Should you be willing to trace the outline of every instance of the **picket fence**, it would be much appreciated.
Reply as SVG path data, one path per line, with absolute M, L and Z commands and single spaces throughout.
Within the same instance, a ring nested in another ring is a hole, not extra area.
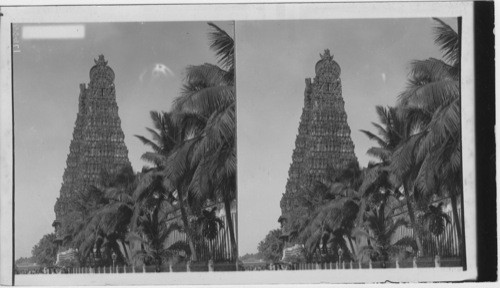
M 459 240 L 456 229 L 456 225 L 451 211 L 445 213 L 450 217 L 450 222 L 446 225 L 443 233 L 438 236 L 433 235 L 430 233 L 423 233 L 422 237 L 423 255 L 439 255 L 443 257 L 458 257 L 460 254 Z M 404 237 L 408 236 L 413 237 L 413 228 L 402 226 L 397 228 L 394 236 L 391 242 L 393 243 Z M 395 216 L 395 218 L 406 216 L 407 212 L 405 211 L 399 215 Z M 458 214 L 461 218 L 462 209 L 458 206 Z
M 229 224 L 225 215 L 224 216 L 218 216 L 223 220 L 224 228 L 220 230 L 215 239 L 211 240 L 203 239 L 195 243 L 198 260 L 207 261 L 211 259 L 215 261 L 224 261 L 233 260 L 238 256 L 233 254 L 230 238 Z M 186 241 L 187 237 L 184 232 L 175 231 L 165 240 L 165 247 L 168 247 L 178 241 Z M 238 239 L 237 228 L 238 217 L 237 216 L 236 207 L 232 207 L 231 215 L 233 224 L 233 229 L 235 232 L 236 243 Z M 176 221 L 181 216 L 178 215 L 168 221 Z M 218 210 L 223 210 L 223 205 L 222 204 L 218 205 Z M 209 206 L 204 209 L 212 208 L 214 206 Z
M 349 261 L 314 263 L 296 263 L 284 265 L 279 263 L 270 265 L 269 270 L 344 270 L 367 269 L 380 269 L 391 268 L 395 269 L 410 268 L 430 268 L 453 267 L 462 267 L 460 258 L 448 258 L 442 260 L 440 256 L 436 256 L 433 258 L 413 258 L 413 260 L 398 261 L 376 262 L 368 261 L 370 262 Z
M 235 265 L 227 263 L 213 264 L 213 261 L 206 264 L 201 263 L 195 264 L 186 263 L 184 264 L 168 265 L 167 267 L 163 266 L 161 271 L 157 271 L 155 266 L 148 266 L 144 265 L 139 267 L 123 265 L 95 267 L 78 267 L 68 268 L 60 273 L 75 274 L 112 274 L 135 273 L 147 273 L 170 272 L 203 272 L 226 271 L 232 271 L 236 270 Z

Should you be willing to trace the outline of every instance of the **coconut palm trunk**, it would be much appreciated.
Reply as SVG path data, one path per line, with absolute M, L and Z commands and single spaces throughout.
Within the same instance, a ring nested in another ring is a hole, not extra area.
M 347 236 L 349 243 L 350 246 L 352 251 L 352 257 L 354 260 L 357 253 L 352 242 L 352 238 L 349 236 Z
M 126 263 L 130 263 L 130 260 L 129 255 L 127 250 L 127 246 L 128 246 L 123 239 L 119 239 L 119 242 L 117 243 L 120 243 L 122 247 L 124 259 Z
M 224 201 L 224 205 L 226 217 L 229 228 L 230 238 L 231 244 L 232 256 L 235 261 L 238 259 L 238 252 L 235 234 L 232 217 L 231 212 L 231 201 L 225 197 Z
M 179 202 L 179 206 L 181 213 L 181 217 L 186 235 L 187 237 L 187 241 L 189 245 L 191 253 L 191 260 L 196 262 L 198 260 L 196 250 L 193 239 L 193 235 L 194 235 L 190 225 L 189 226 L 189 222 L 185 205 L 183 203 L 183 194 L 180 189 L 179 191 L 178 189 Z
M 459 251 L 461 258 L 465 255 L 462 231 L 460 223 L 461 223 L 461 219 L 458 213 L 457 201 L 457 197 L 455 192 L 451 192 L 450 195 L 452 210 L 453 216 L 453 220 L 455 225 L 458 238 L 459 246 Z
M 406 202 L 408 210 L 408 214 L 410 219 L 410 222 L 413 228 L 414 237 L 417 244 L 418 252 L 421 255 L 423 255 L 423 248 L 421 240 L 420 230 L 417 225 L 415 217 L 415 214 L 412 203 L 412 199 L 410 195 L 408 188 L 407 190 L 407 185 L 404 185 L 404 194 L 407 201 Z

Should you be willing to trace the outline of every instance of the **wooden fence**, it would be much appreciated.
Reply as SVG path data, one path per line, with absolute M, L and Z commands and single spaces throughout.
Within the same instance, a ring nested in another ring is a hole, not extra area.
M 200 261 L 207 261 L 211 259 L 214 261 L 231 261 L 236 259 L 237 255 L 233 255 L 233 252 L 231 248 L 231 244 L 229 228 L 227 217 L 223 216 L 221 218 L 224 222 L 224 228 L 220 230 L 215 239 L 211 240 L 203 239 L 195 243 L 198 259 Z M 165 247 L 167 247 L 178 241 L 186 241 L 186 235 L 184 232 L 174 231 L 170 237 L 165 241 Z M 237 216 L 236 209 L 231 209 L 233 228 L 235 232 L 236 244 L 237 242 Z
M 46 274 L 113 274 L 134 273 L 185 272 L 206 272 L 229 271 L 262 271 L 269 270 L 273 271 L 290 270 L 351 270 L 374 269 L 394 269 L 417 268 L 461 267 L 461 260 L 458 258 L 452 258 L 442 259 L 438 256 L 431 258 L 414 258 L 408 261 L 368 262 L 341 261 L 335 262 L 311 263 L 300 263 L 288 264 L 278 263 L 261 265 L 263 264 L 252 265 L 256 263 L 243 263 L 238 266 L 233 263 L 224 263 L 202 262 L 194 264 L 189 263 L 178 263 L 174 265 L 163 265 L 161 270 L 157 271 L 155 266 L 139 266 L 139 267 L 123 265 L 94 267 L 77 267 L 61 269 L 55 269 Z
M 438 236 L 434 236 L 431 232 L 423 233 L 422 237 L 423 255 L 439 255 L 443 257 L 458 257 L 460 253 L 459 240 L 456 230 L 456 225 L 451 211 L 447 212 L 451 222 L 445 226 L 444 232 Z M 413 230 L 414 229 L 402 226 L 397 229 L 391 242 L 394 243 L 400 239 L 407 236 L 413 237 Z M 404 212 L 394 217 L 404 217 L 408 214 L 405 210 Z M 458 207 L 459 218 L 461 218 L 462 208 Z
M 327 262 L 315 263 L 300 263 L 284 264 L 280 263 L 270 264 L 267 270 L 339 270 L 374 269 L 387 269 L 391 268 L 395 269 L 406 268 L 430 268 L 453 267 L 462 267 L 461 259 L 455 257 L 443 259 L 439 256 L 432 258 L 414 258 L 409 260 L 399 261 L 376 262 L 368 261 L 370 262 L 348 261 Z

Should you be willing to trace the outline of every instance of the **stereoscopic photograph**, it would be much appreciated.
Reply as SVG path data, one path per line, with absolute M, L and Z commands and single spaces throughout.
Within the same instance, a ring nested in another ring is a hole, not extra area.
M 236 269 L 237 252 L 236 169 L 236 98 L 234 86 L 234 22 L 169 22 L 165 23 L 101 23 L 76 25 L 36 24 L 14 24 L 14 32 L 19 33 L 20 41 L 13 58 L 15 143 L 15 274 L 45 273 L 128 273 L 186 271 L 230 271 Z
M 241 210 L 240 227 L 248 227 L 255 221 L 262 224 L 251 229 L 240 229 L 240 248 L 243 263 L 255 270 L 368 269 L 384 268 L 461 267 L 465 265 L 463 210 L 460 71 L 461 18 L 422 18 L 418 19 L 362 19 L 237 22 L 238 48 L 238 90 L 240 97 L 238 144 L 240 173 L 245 176 L 240 182 L 240 202 L 250 201 L 262 212 L 252 213 Z
M 2 190 L 2 215 L 12 217 L 12 266 L 6 266 L 13 285 L 265 284 L 348 283 L 451 281 L 471 279 L 477 274 L 473 99 L 472 47 L 462 44 L 472 39 L 470 5 L 356 4 L 300 4 L 232 6 L 170 5 L 99 7 L 51 7 L 23 10 L 21 17 L 2 9 L 3 21 L 10 21 L 11 63 L 1 68 L 11 74 L 11 93 L 1 101 L 10 105 L 12 142 L 12 190 Z M 28 15 L 53 15 L 37 22 Z

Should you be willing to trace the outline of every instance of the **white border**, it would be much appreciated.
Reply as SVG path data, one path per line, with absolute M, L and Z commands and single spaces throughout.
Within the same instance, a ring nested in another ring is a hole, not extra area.
M 406 2 L 404 3 L 337 3 L 293 4 L 242 4 L 118 6 L 80 6 L 2 7 L 1 11 L 5 15 L 1 18 L 0 43 L 1 70 L 0 79 L 1 92 L 0 121 L 1 134 L 0 153 L 0 186 L 1 196 L 0 223 L 1 231 L 0 284 L 10 285 L 12 278 L 12 140 L 12 109 L 10 23 L 44 23 L 126 22 L 137 21 L 212 21 L 235 20 L 334 19 L 365 18 L 454 17 L 463 16 L 462 47 L 462 135 L 466 135 L 463 141 L 464 201 L 467 260 L 467 271 L 456 268 L 382 270 L 304 271 L 279 271 L 207 273 L 183 273 L 140 274 L 102 275 L 40 275 L 16 276 L 16 285 L 99 285 L 110 284 L 114 285 L 151 284 L 207 284 L 318 283 L 364 283 L 383 282 L 387 280 L 402 282 L 473 280 L 477 276 L 476 249 L 476 237 L 474 119 L 474 103 L 473 46 L 466 43 L 473 43 L 472 2 Z

